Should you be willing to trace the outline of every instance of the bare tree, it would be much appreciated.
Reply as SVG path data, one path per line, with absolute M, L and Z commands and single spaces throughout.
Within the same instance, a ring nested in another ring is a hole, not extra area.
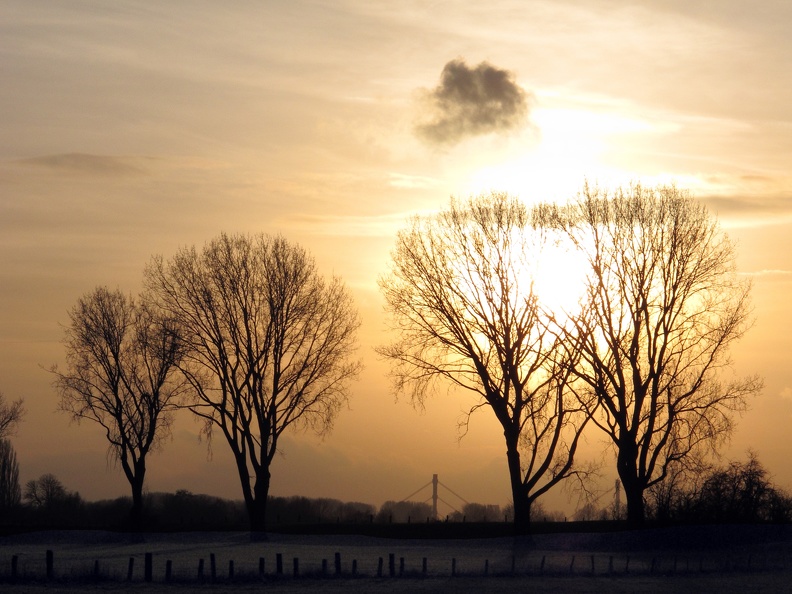
M 8 439 L 0 439 L 0 518 L 4 517 L 12 510 L 20 504 L 21 498 L 21 491 L 19 481 L 19 466 L 17 460 L 15 451 L 11 443 Z
M 596 408 L 588 408 L 594 423 L 609 437 L 616 451 L 617 471 L 626 495 L 628 520 L 636 524 L 645 521 L 644 492 L 667 476 L 674 465 L 692 464 L 731 434 L 733 412 L 744 410 L 748 397 L 760 391 L 762 383 L 756 376 L 743 379 L 723 378 L 731 364 L 727 349 L 749 328 L 749 284 L 736 277 L 734 248 L 702 205 L 675 187 L 646 188 L 636 185 L 610 193 L 586 185 L 578 201 L 560 217 L 562 226 L 588 261 L 587 305 L 568 338 L 577 342 L 580 362 L 575 371 L 595 396 Z
M 12 402 L 6 402 L 5 397 L 0 391 L 0 439 L 5 439 L 14 433 L 25 412 L 22 398 Z
M 169 433 L 174 411 L 185 383 L 174 372 L 181 355 L 181 343 L 173 322 L 117 290 L 112 292 L 103 286 L 81 298 L 69 313 L 70 323 L 65 332 L 67 367 L 63 373 L 53 366 L 52 372 L 56 375 L 55 385 L 60 395 L 60 408 L 78 422 L 84 419 L 97 423 L 104 429 L 112 457 L 120 464 L 132 490 L 131 520 L 135 522 L 140 519 L 143 503 L 143 489 L 148 455 Z
M 773 485 L 769 474 L 759 461 L 755 452 L 748 451 L 748 459 L 744 462 L 734 461 L 724 468 L 716 468 L 703 477 L 701 487 L 692 498 L 691 512 L 697 521 L 727 523 L 789 522 L 792 509 L 792 501 L 787 493 Z
M 313 259 L 301 248 L 280 237 L 231 235 L 222 234 L 200 250 L 182 249 L 168 262 L 157 256 L 147 270 L 147 282 L 166 314 L 177 319 L 186 344 L 185 356 L 179 367 L 195 392 L 191 410 L 204 421 L 204 434 L 210 439 L 215 429 L 223 435 L 233 453 L 253 533 L 266 530 L 265 514 L 270 481 L 270 467 L 283 431 L 294 426 L 310 427 L 319 433 L 329 430 L 336 414 L 347 398 L 348 382 L 359 373 L 360 362 L 350 360 L 359 323 L 350 295 L 336 276 L 326 282 L 318 273 Z
M 25 412 L 22 399 L 7 403 L 4 396 L 0 391 L 0 517 L 2 517 L 19 504 L 21 496 L 19 481 L 19 467 L 14 449 L 8 437 L 14 433 Z
M 48 473 L 36 479 L 28 481 L 25 487 L 23 498 L 28 505 L 36 511 L 34 515 L 38 522 L 42 522 L 50 526 L 79 526 L 84 520 L 84 503 L 79 493 L 68 491 L 63 484 L 55 475 Z
M 49 508 L 68 497 L 69 493 L 59 479 L 54 474 L 46 473 L 37 479 L 32 479 L 27 482 L 25 488 L 24 498 L 31 506 L 39 508 Z
M 379 282 L 398 338 L 378 351 L 394 363 L 392 372 L 397 392 L 409 392 L 414 404 L 422 406 L 433 384 L 440 379 L 479 397 L 468 411 L 462 426 L 464 431 L 472 413 L 487 406 L 503 427 L 514 508 L 515 529 L 521 533 L 529 530 L 532 503 L 556 484 L 578 472 L 572 464 L 587 417 L 569 382 L 569 372 L 575 356 L 575 349 L 557 339 L 560 332 L 545 313 L 534 289 L 537 267 L 548 244 L 547 230 L 522 203 L 504 194 L 491 194 L 461 202 L 452 200 L 449 208 L 436 216 L 413 219 L 410 228 L 399 233 L 389 274 Z

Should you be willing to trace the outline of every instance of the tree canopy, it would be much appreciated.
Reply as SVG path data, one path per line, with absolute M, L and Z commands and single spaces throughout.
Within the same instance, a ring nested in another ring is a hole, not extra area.
M 270 467 L 283 431 L 295 427 L 309 428 L 321 433 L 329 430 L 339 409 L 346 401 L 349 382 L 360 372 L 360 362 L 352 360 L 359 321 L 352 299 L 339 278 L 324 279 L 317 270 L 314 260 L 304 249 L 279 236 L 220 235 L 201 249 L 183 248 L 170 261 L 156 256 L 146 271 L 146 282 L 160 309 L 175 320 L 184 344 L 184 355 L 178 367 L 191 387 L 190 410 L 204 422 L 204 433 L 210 439 L 216 430 L 222 434 L 234 457 L 253 532 L 265 531 L 267 498 L 270 482 Z
M 55 385 L 60 395 L 60 409 L 76 421 L 87 420 L 103 427 L 113 459 L 119 463 L 132 489 L 133 504 L 131 514 L 133 522 L 139 519 L 143 503 L 143 489 L 148 455 L 169 433 L 173 417 L 185 384 L 174 373 L 182 355 L 182 344 L 173 320 L 163 316 L 147 303 L 134 300 L 120 291 L 98 286 L 94 291 L 81 297 L 69 313 L 70 323 L 65 332 L 64 342 L 67 362 L 65 372 L 53 366 L 52 373 L 56 376 Z
M 548 228 L 519 200 L 499 192 L 463 201 L 452 200 L 449 207 L 433 217 L 415 217 L 408 228 L 398 234 L 389 274 L 379 281 L 397 338 L 378 351 L 393 362 L 392 374 L 397 392 L 406 392 L 420 406 L 436 381 L 446 381 L 478 396 L 478 401 L 468 410 L 468 416 L 482 407 L 489 408 L 503 427 L 515 510 L 515 525 L 520 532 L 528 530 L 531 503 L 559 482 L 579 472 L 573 466 L 574 456 L 587 418 L 581 401 L 586 396 L 574 394 L 570 373 L 577 352 L 561 339 L 561 332 L 541 304 L 534 287 L 537 267 L 551 241 Z
M 626 494 L 629 520 L 639 523 L 644 519 L 644 491 L 664 479 L 675 465 L 694 465 L 708 452 L 718 447 L 731 433 L 734 413 L 744 410 L 748 399 L 763 385 L 759 377 L 735 378 L 730 373 L 729 347 L 750 327 L 749 283 L 735 274 L 735 250 L 705 206 L 674 186 L 651 188 L 635 185 L 609 192 L 587 185 L 571 208 L 557 210 L 557 223 L 585 256 L 588 266 L 584 307 L 567 336 L 575 343 L 579 358 L 573 374 L 585 383 L 594 399 L 585 401 L 589 417 L 609 438 L 616 451 L 618 473 Z

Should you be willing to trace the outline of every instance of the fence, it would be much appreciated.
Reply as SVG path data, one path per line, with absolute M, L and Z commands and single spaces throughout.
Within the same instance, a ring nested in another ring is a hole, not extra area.
M 15 554 L 8 559 L 0 579 L 7 583 L 68 580 L 147 582 L 237 582 L 286 579 L 367 579 L 418 579 L 430 577 L 481 577 L 496 578 L 500 576 L 585 576 L 686 575 L 712 573 L 786 571 L 792 565 L 792 560 L 784 555 L 747 553 L 741 554 L 639 556 L 594 554 L 533 553 L 527 556 L 468 557 L 461 558 L 439 555 L 435 559 L 425 556 L 412 558 L 394 553 L 344 560 L 340 552 L 318 558 L 298 557 L 285 558 L 282 553 L 259 557 L 257 562 L 236 563 L 233 558 L 221 559 L 213 553 L 195 558 L 191 562 L 182 556 L 178 563 L 166 555 L 147 552 L 130 556 L 124 564 L 119 558 L 100 558 L 60 563 L 55 551 L 49 549 L 39 558 Z

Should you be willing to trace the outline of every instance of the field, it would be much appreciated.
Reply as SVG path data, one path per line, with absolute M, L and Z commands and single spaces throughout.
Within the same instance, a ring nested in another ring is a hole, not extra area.
M 186 591 L 237 592 L 260 590 L 279 592 L 345 592 L 351 590 L 371 592 L 522 592 L 530 589 L 545 592 L 720 592 L 775 592 L 792 588 L 792 530 L 787 526 L 723 526 L 658 529 L 607 533 L 570 533 L 540 534 L 523 538 L 413 539 L 380 538 L 352 535 L 316 535 L 269 534 L 265 540 L 252 542 L 248 533 L 185 533 L 136 535 L 94 531 L 65 531 L 22 534 L 0 538 L 0 580 L 4 592 L 58 592 L 107 591 L 175 592 Z M 151 581 L 146 581 L 146 554 L 151 558 Z M 47 551 L 52 551 L 51 577 L 47 578 Z

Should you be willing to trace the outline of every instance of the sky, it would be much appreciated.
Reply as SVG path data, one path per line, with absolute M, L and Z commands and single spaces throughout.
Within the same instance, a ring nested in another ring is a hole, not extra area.
M 390 341 L 376 279 L 386 272 L 395 236 L 413 214 L 443 209 L 451 198 L 505 190 L 529 202 L 572 200 L 586 179 L 607 187 L 638 181 L 645 184 L 674 183 L 706 203 L 737 246 L 739 274 L 752 278 L 754 327 L 732 351 L 736 373 L 763 375 L 766 387 L 739 421 L 723 460 L 741 458 L 754 450 L 779 485 L 791 491 L 792 323 L 788 297 L 792 284 L 792 49 L 792 5 L 785 0 L 643 1 L 614 0 L 368 1 L 338 0 L 207 1 L 0 0 L 0 389 L 8 400 L 23 398 L 28 412 L 14 439 L 23 483 L 50 471 L 88 500 L 117 497 L 130 491 L 119 468 L 113 467 L 99 426 L 72 423 L 58 408 L 49 367 L 64 362 L 63 329 L 69 308 L 98 285 L 138 293 L 144 267 L 155 253 L 167 258 L 182 246 L 200 246 L 220 233 L 279 233 L 309 249 L 322 272 L 341 276 L 353 294 L 362 319 L 359 354 L 366 367 L 328 437 L 289 433 L 273 469 L 272 495 L 303 495 L 373 503 L 403 499 L 438 473 L 441 481 L 469 501 L 505 505 L 510 499 L 502 432 L 486 410 L 479 413 L 462 439 L 456 426 L 471 397 L 441 390 L 421 412 L 391 392 L 386 367 L 373 348 Z M 148 491 L 179 489 L 240 499 L 239 481 L 222 441 L 198 442 L 199 425 L 186 414 L 178 419 L 171 440 L 149 461 Z M 603 505 L 613 484 L 612 457 L 601 435 L 589 435 L 587 455 L 603 464 Z M 574 510 L 575 496 L 558 493 L 548 499 L 545 507 Z

